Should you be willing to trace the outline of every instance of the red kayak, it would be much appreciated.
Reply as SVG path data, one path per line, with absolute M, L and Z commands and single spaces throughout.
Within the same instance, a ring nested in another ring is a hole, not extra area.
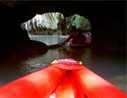
M 57 98 L 55 97 L 62 98 L 127 98 L 127 95 L 116 87 L 90 70 L 83 66 L 81 62 L 78 62 L 72 59 L 59 59 L 61 60 L 56 60 L 52 62 L 50 66 L 36 72 L 32 73 L 28 75 L 18 79 L 5 85 L 1 87 L 0 88 L 0 98 L 12 98 L 16 97 L 17 98 L 23 97 L 29 98 L 27 97 L 35 98 L 33 97 L 40 98 Z

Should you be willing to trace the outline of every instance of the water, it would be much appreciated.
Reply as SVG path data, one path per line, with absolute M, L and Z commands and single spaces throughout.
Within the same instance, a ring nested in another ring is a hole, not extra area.
M 42 42 L 49 46 L 50 45 L 52 45 L 62 43 L 70 36 L 68 35 L 65 36 L 57 35 L 52 36 L 54 35 L 33 35 L 29 34 L 29 38 L 32 40 L 34 40 Z
M 13 58 L 6 60 L 1 61 L 0 64 L 0 86 L 4 85 L 10 82 L 28 74 L 44 68 L 47 66 L 49 66 L 52 61 L 55 60 L 65 58 L 72 58 L 78 61 L 82 61 L 84 66 L 85 66 L 91 70 L 107 80 L 114 85 L 124 92 L 127 93 L 126 90 L 127 85 L 126 84 L 126 79 L 127 75 L 126 70 L 126 60 L 125 56 L 121 55 L 121 54 L 105 52 L 106 51 L 95 50 L 88 48 L 78 48 L 64 47 L 60 47 L 55 49 L 50 49 L 44 54 L 39 56 L 28 58 Z

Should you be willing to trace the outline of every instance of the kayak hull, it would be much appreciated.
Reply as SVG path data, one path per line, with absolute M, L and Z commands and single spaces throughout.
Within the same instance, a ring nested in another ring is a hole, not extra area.
M 102 97 L 108 98 L 110 97 L 111 98 L 117 97 L 122 98 L 127 98 L 127 95 L 120 90 L 116 87 L 101 77 L 84 66 L 83 66 L 81 62 L 78 62 L 72 59 L 64 59 L 60 60 L 56 60 L 53 62 L 52 62 L 50 66 L 36 72 L 32 73 L 28 75 L 18 79 L 5 85 L 1 87 L 0 88 L 0 98 L 17 97 L 26 97 L 53 98 L 85 98 L 104 98 Z
M 28 75 L 12 82 L 8 84 L 1 87 L 0 88 L 0 98 L 16 97 L 20 98 L 18 97 L 49 97 L 50 95 L 58 84 L 63 76 L 65 72 L 65 70 L 62 70 L 51 66 L 46 68 L 45 68 L 41 70 Z M 50 82 L 51 80 L 51 83 L 48 83 L 48 87 L 47 85 L 47 82 Z M 57 77 L 54 76 L 58 75 L 57 76 Z

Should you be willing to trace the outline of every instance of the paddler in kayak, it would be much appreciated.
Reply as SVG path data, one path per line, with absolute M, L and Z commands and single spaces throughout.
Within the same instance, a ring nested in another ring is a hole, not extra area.
M 89 21 L 89 20 L 84 17 L 77 14 L 75 14 L 71 17 L 70 21 L 72 28 L 71 29 L 71 33 L 67 40 L 65 42 L 64 41 L 62 45 L 64 45 L 67 41 L 68 43 L 68 41 L 73 43 L 76 44 L 81 45 L 85 44 L 89 44 L 91 41 L 91 31 L 90 33 L 91 29 L 91 25 Z
M 88 39 L 89 38 L 85 36 L 88 35 L 84 33 L 91 31 L 89 30 L 84 30 L 76 29 L 75 25 L 74 27 L 73 25 L 71 32 L 70 36 L 69 36 L 65 42 L 63 42 L 63 46 L 67 41 L 68 43 L 68 41 L 73 43 L 76 44 L 83 44 L 88 43 L 91 41 Z

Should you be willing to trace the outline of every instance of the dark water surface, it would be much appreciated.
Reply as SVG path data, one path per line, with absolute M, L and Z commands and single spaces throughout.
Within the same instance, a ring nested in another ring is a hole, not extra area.
M 78 61 L 82 61 L 84 66 L 85 66 L 91 70 L 107 80 L 114 85 L 124 92 L 127 93 L 126 88 L 127 87 L 126 82 L 127 73 L 126 72 L 126 57 L 123 55 L 116 53 L 107 52 L 98 50 L 93 50 L 89 48 L 78 48 L 62 47 L 58 47 L 60 48 L 53 49 L 49 49 L 45 54 L 38 56 L 25 59 L 21 58 L 13 58 L 9 60 L 2 60 L 0 63 L 0 86 L 4 85 L 12 81 L 28 74 L 34 72 L 43 68 L 50 65 L 50 63 L 54 60 L 65 58 L 72 58 Z

